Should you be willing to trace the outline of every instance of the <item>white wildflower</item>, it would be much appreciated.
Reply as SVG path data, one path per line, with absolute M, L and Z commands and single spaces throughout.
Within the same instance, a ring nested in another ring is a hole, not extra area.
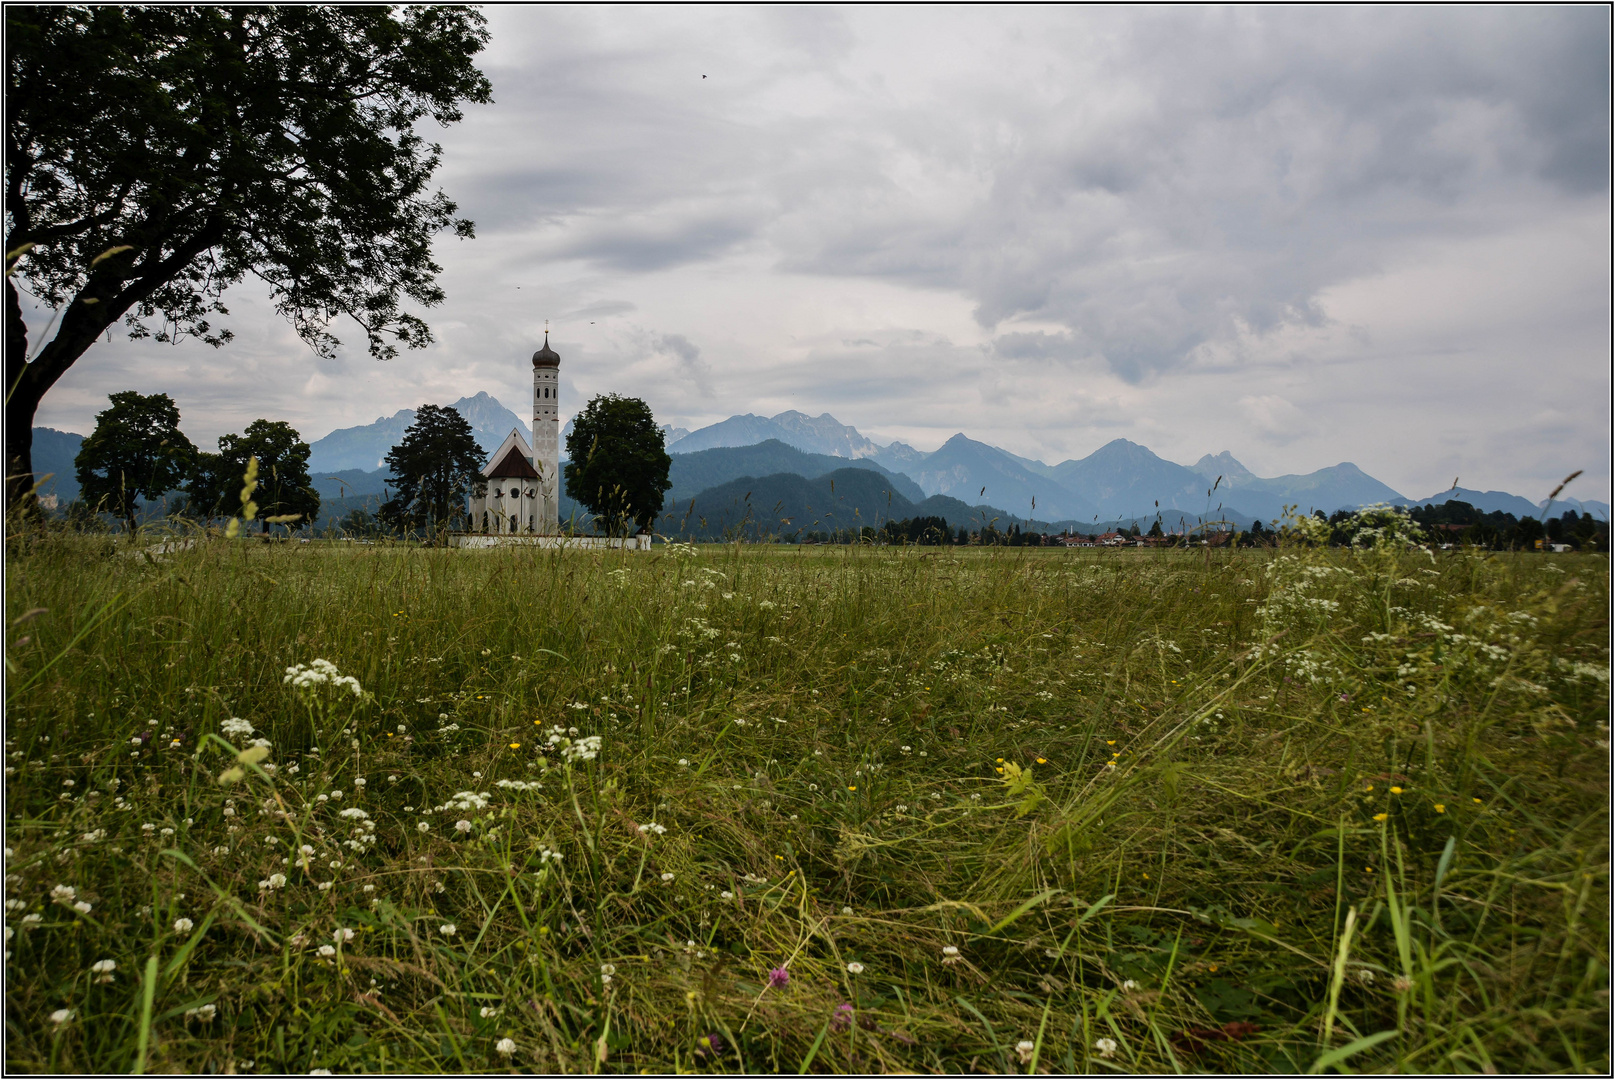
M 252 724 L 246 720 L 238 717 L 232 717 L 223 721 L 220 726 L 222 732 L 226 737 L 231 739 L 251 736 L 255 730 Z

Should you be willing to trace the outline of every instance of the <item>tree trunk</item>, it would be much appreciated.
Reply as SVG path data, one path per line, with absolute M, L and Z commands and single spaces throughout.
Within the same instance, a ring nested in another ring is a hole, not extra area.
M 137 277 L 127 285 L 112 272 L 93 273 L 62 313 L 57 332 L 32 361 L 28 359 L 27 330 L 13 278 L 6 279 L 5 346 L 6 387 L 5 428 L 6 509 L 38 514 L 31 454 L 33 420 L 43 396 L 114 321 L 177 274 L 197 256 L 223 239 L 223 228 L 217 220 L 209 218 L 197 232 L 156 265 L 136 267 Z

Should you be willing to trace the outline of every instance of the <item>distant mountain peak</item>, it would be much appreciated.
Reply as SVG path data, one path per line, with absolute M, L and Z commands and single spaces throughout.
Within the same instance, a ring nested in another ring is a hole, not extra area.
M 1256 479 L 1255 474 L 1232 456 L 1231 452 L 1225 450 L 1215 456 L 1206 454 L 1194 465 L 1194 469 L 1209 480 L 1221 475 L 1231 482 L 1242 482 Z

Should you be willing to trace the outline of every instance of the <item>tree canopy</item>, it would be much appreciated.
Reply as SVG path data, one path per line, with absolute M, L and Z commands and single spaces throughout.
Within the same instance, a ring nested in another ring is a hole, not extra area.
M 243 435 L 229 434 L 219 438 L 219 453 L 198 453 L 187 490 L 197 511 L 208 516 L 232 515 L 241 512 L 240 492 L 249 458 L 258 458 L 257 486 L 253 495 L 260 519 L 294 514 L 311 523 L 319 512 L 320 495 L 314 490 L 308 469 L 311 448 L 287 422 L 259 419 L 249 424 Z M 269 521 L 263 520 L 263 530 L 267 533 Z
M 488 39 L 482 15 L 461 6 L 7 6 L 6 181 L 6 468 L 10 506 L 31 488 L 31 420 L 44 394 L 112 323 L 124 319 L 131 337 L 196 338 L 219 347 L 231 333 L 215 324 L 224 290 L 251 272 L 267 284 L 274 303 L 318 355 L 331 356 L 339 344 L 330 324 L 343 316 L 356 321 L 378 360 L 432 341 L 428 325 L 404 306 L 432 307 L 443 299 L 431 253 L 432 238 L 446 228 L 468 238 L 474 230 L 444 194 L 429 187 L 442 150 L 416 134 L 417 122 L 455 123 L 465 102 L 490 102 L 490 84 L 472 61 Z M 30 356 L 20 292 L 57 310 L 56 333 Z
M 422 405 L 400 442 L 386 454 L 394 496 L 380 506 L 379 517 L 390 526 L 407 530 L 423 526 L 434 531 L 450 528 L 469 512 L 465 501 L 470 494 L 482 494 L 486 483 L 480 471 L 486 457 L 476 440 L 469 423 L 453 407 Z
M 74 462 L 82 500 L 91 507 L 122 516 L 131 534 L 135 531 L 136 499 L 154 499 L 183 484 L 191 471 L 197 448 L 178 430 L 180 412 L 168 394 L 143 395 L 131 390 L 110 395 L 110 407 L 97 415 L 95 429 L 83 442 Z
M 612 394 L 594 397 L 576 417 L 565 444 L 569 460 L 563 472 L 568 496 L 590 510 L 602 527 L 612 535 L 627 533 L 629 524 L 647 532 L 662 508 L 670 482 L 671 457 L 665 451 L 665 433 L 657 427 L 650 407 L 640 399 Z

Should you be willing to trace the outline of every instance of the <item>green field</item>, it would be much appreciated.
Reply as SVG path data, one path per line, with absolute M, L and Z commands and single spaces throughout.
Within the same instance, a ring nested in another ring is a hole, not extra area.
M 1425 551 L 1386 536 L 1370 548 L 1175 552 L 677 546 L 610 554 L 212 542 L 154 557 L 107 538 L 13 534 L 7 567 L 6 1062 L 9 1071 L 1224 1071 L 1608 1071 L 1608 557 Z M 287 683 L 287 669 L 319 658 L 361 686 Z

